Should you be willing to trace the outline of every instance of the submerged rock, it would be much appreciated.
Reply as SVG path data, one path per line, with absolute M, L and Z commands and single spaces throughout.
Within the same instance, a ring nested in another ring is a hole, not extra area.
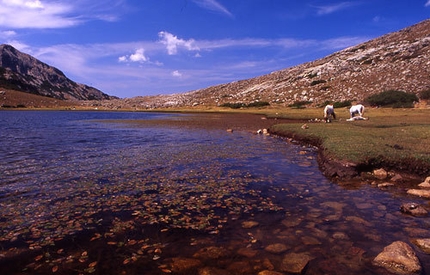
M 376 266 L 382 267 L 395 274 L 404 275 L 420 274 L 422 269 L 419 260 L 414 251 L 409 245 L 401 241 L 397 241 L 384 248 L 384 249 L 373 261 Z
M 421 197 L 430 198 L 430 190 L 413 189 L 409 189 L 407 192 L 407 194 L 413 195 Z
M 231 255 L 231 252 L 225 248 L 221 247 L 212 246 L 204 248 L 201 249 L 193 255 L 195 258 L 206 259 L 218 259 L 228 257 Z
M 401 212 L 415 216 L 424 216 L 428 214 L 428 211 L 421 206 L 415 203 L 405 203 L 401 205 L 400 210 Z
M 199 275 L 227 275 L 232 274 L 227 271 L 223 269 L 220 269 L 212 267 L 205 267 L 201 269 L 199 269 L 198 274 Z
M 202 265 L 201 261 L 196 259 L 177 257 L 179 258 L 174 258 L 173 257 L 171 266 L 173 272 L 182 273 L 186 272 L 190 270 L 198 267 Z
M 242 223 L 242 228 L 247 229 L 253 228 L 258 226 L 259 224 L 258 222 L 254 221 L 245 221 L 243 222 Z
M 271 244 L 266 247 L 265 246 L 265 251 L 266 251 L 273 254 L 279 254 L 284 252 L 288 250 L 288 248 L 285 244 L 277 243 L 275 244 Z
M 303 273 L 309 262 L 309 261 L 313 259 L 308 253 L 288 253 L 283 259 L 281 265 L 281 270 L 285 272 L 296 274 L 300 274 Z
M 277 272 L 275 271 L 265 270 L 260 272 L 259 271 L 258 275 L 283 275 L 284 273 Z
M 412 242 L 420 248 L 420 250 L 427 254 L 430 254 L 430 238 L 425 238 L 423 239 L 416 239 L 412 241 Z

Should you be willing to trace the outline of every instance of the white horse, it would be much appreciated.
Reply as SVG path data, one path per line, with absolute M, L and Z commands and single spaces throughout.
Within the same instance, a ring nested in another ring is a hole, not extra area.
M 330 122 L 331 117 L 333 117 L 333 119 L 336 119 L 336 116 L 333 105 L 329 104 L 325 106 L 324 111 L 324 118 L 325 122 Z
M 361 104 L 356 104 L 358 105 L 353 105 L 350 109 L 350 119 L 347 119 L 347 121 L 362 120 L 366 120 L 368 119 L 363 117 L 364 111 L 364 106 Z

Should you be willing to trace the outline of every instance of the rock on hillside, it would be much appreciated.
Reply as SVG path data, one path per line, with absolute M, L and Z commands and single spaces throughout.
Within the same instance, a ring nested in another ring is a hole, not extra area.
M 21 52 L 9 45 L 4 44 L 0 46 L 0 87 L 11 89 L 64 100 L 96 100 L 111 99 L 114 98 L 92 87 L 74 82 L 66 77 L 63 72 L 38 60 L 30 55 Z
M 319 105 L 326 101 L 337 101 L 352 100 L 361 101 L 369 95 L 392 89 L 400 90 L 417 94 L 430 88 L 430 19 L 404 29 L 337 52 L 321 59 L 254 78 L 211 87 L 186 93 L 165 96 L 132 98 L 128 100 L 128 104 L 137 107 L 158 107 L 204 105 L 219 105 L 225 103 L 248 103 L 260 101 L 265 101 L 271 104 L 288 105 L 298 101 L 311 101 L 315 105 Z

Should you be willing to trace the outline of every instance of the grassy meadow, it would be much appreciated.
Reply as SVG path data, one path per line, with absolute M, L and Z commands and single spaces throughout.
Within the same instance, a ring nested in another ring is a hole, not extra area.
M 318 108 L 314 109 L 288 109 L 269 112 L 269 116 L 275 116 L 280 118 L 299 119 L 297 122 L 273 125 L 271 132 L 301 140 L 316 140 L 328 156 L 341 160 L 361 164 L 405 170 L 424 175 L 428 173 L 430 177 L 430 109 L 418 109 L 366 108 L 364 116 L 370 120 L 362 121 L 346 121 L 349 116 L 348 108 L 336 109 L 337 119 L 331 123 L 311 122 L 311 119 L 322 118 L 323 110 Z M 306 123 L 307 129 L 301 127 Z

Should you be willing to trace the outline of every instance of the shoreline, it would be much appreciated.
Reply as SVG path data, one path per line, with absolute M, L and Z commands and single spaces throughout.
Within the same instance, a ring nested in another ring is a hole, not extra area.
M 286 138 L 298 144 L 306 146 L 312 146 L 317 148 L 317 160 L 319 167 L 319 169 L 325 177 L 334 182 L 338 183 L 342 181 L 367 181 L 376 182 L 374 181 L 384 182 L 388 181 L 392 177 L 396 176 L 402 181 L 422 182 L 428 175 L 425 171 L 430 170 L 430 164 L 420 173 L 415 170 L 418 170 L 422 167 L 413 167 L 406 164 L 399 165 L 402 167 L 408 167 L 409 169 L 398 169 L 394 168 L 400 164 L 396 163 L 390 163 L 382 162 L 378 165 L 374 165 L 370 163 L 356 163 L 349 161 L 342 160 L 332 157 L 325 147 L 324 148 L 320 139 L 304 135 L 298 135 L 294 133 L 284 134 L 269 129 L 269 134 L 282 138 Z M 383 177 L 383 178 L 376 176 L 374 170 L 382 169 L 387 172 L 387 177 Z
M 291 131 L 284 132 L 274 131 L 271 127 L 277 124 L 294 124 L 307 123 L 309 119 L 309 114 L 284 114 L 280 112 L 284 110 L 262 108 L 258 109 L 233 110 L 227 109 L 170 109 L 144 110 L 134 110 L 118 109 L 118 110 L 86 108 L 73 109 L 61 108 L 0 108 L 0 111 L 62 111 L 131 112 L 168 113 L 184 115 L 184 119 L 176 120 L 157 120 L 155 123 L 175 125 L 181 127 L 213 129 L 219 129 L 228 131 L 245 130 L 257 134 L 257 130 L 268 129 L 269 134 L 292 140 L 298 144 L 312 146 L 318 148 L 317 157 L 319 168 L 326 177 L 336 182 L 344 180 L 367 180 L 372 179 L 372 171 L 376 169 L 384 169 L 388 172 L 398 174 L 413 180 L 423 180 L 430 175 L 430 163 L 413 159 L 398 161 L 384 159 L 384 156 L 378 156 L 365 162 L 354 162 L 342 160 L 332 156 L 327 148 L 323 147 L 321 138 L 309 135 Z M 154 121 L 129 122 L 136 123 L 153 124 Z M 207 115 L 217 116 L 217 118 L 207 119 Z

